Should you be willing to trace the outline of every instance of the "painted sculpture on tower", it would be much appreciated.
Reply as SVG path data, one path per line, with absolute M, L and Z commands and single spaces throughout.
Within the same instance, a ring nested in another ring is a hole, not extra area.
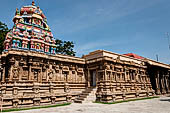
M 47 53 L 48 54 L 56 54 L 56 48 L 55 41 L 52 34 L 50 29 L 48 25 L 47 24 L 47 20 L 41 9 L 37 6 L 36 7 L 34 2 L 33 0 L 32 5 L 25 6 L 20 9 L 22 10 L 16 9 L 15 15 L 13 19 L 14 25 L 11 31 L 8 33 L 4 42 L 4 47 L 5 51 L 12 48 L 13 49 L 20 49 L 29 50 Z

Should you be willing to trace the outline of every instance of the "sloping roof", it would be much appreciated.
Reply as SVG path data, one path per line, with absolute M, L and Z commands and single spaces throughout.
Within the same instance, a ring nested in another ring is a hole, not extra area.
M 126 54 L 122 54 L 124 55 L 135 58 L 140 59 L 145 59 L 145 58 L 136 54 L 132 53 L 128 53 Z

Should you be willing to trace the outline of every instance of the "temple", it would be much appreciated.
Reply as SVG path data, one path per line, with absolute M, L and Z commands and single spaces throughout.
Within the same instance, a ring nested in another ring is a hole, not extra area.
M 105 102 L 111 102 L 130 99 L 148 97 L 153 97 L 151 96 L 170 93 L 170 65 L 166 64 L 142 57 L 132 53 L 124 54 L 123 55 L 103 50 L 97 50 L 83 56 L 82 58 L 59 54 L 56 54 L 56 46 L 50 29 L 47 23 L 47 19 L 39 7 L 35 6 L 34 1 L 31 5 L 22 7 L 21 10 L 17 9 L 13 20 L 14 26 L 10 32 L 8 33 L 4 42 L 4 51 L 0 57 L 0 93 L 1 97 L 0 99 L 3 109 L 16 108 L 35 106 L 54 104 L 62 102 L 75 102 L 79 103 L 96 101 Z
M 56 48 L 55 41 L 53 38 L 53 36 L 49 27 L 47 23 L 47 19 L 40 8 L 34 5 L 36 4 L 33 1 L 32 5 L 22 7 L 20 11 L 17 8 L 15 15 L 13 19 L 14 25 L 12 29 L 12 31 L 7 34 L 6 39 L 4 43 L 5 48 L 3 49 L 6 51 L 10 49 L 10 48 L 17 49 L 28 50 L 42 52 L 49 54 L 56 54 Z

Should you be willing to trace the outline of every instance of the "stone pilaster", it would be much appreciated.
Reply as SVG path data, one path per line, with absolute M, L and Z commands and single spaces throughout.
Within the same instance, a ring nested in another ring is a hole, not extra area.
M 160 77 L 159 71 L 157 71 L 157 73 L 155 77 L 156 83 L 156 94 L 160 95 L 158 94 L 160 94 L 160 85 L 159 81 Z
M 34 83 L 33 86 L 33 90 L 34 94 L 33 103 L 35 106 L 39 106 L 40 104 L 40 99 L 41 101 L 39 90 L 40 90 L 39 83 Z

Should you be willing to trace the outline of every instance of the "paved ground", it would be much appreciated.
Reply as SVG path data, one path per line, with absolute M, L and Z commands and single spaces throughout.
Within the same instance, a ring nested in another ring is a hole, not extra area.
M 78 104 L 74 103 L 68 106 L 65 106 L 53 108 L 29 110 L 25 111 L 13 112 L 11 113 L 170 113 L 170 97 L 167 97 L 163 96 L 160 98 L 151 99 L 147 100 L 143 100 L 128 102 L 116 104 L 110 104 L 112 105 L 105 104 L 87 103 L 82 104 Z

